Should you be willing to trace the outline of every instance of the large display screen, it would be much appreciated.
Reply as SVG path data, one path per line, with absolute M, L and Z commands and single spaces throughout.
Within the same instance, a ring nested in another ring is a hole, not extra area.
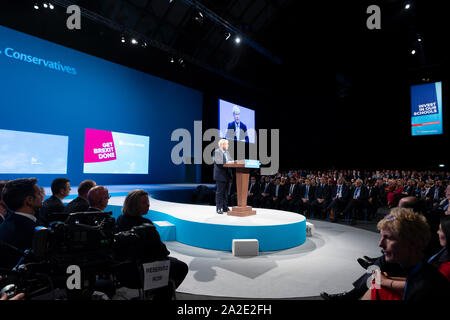
M 145 136 L 108 131 L 91 129 L 85 129 L 85 136 L 84 165 L 84 173 L 97 173 L 132 174 L 148 174 L 149 152 L 149 137 Z
M 220 136 L 227 139 L 253 143 L 255 143 L 255 111 L 229 102 L 219 99 L 219 124 Z
M 443 133 L 442 115 L 443 111 L 442 102 L 442 82 L 436 82 L 434 83 L 415 85 L 411 86 L 411 132 L 413 136 L 428 135 L 435 135 Z
M 0 173 L 15 174 L 67 174 L 68 147 L 68 137 L 66 136 L 9 130 L 0 129 Z
M 194 136 L 194 122 L 202 120 L 203 95 L 200 91 L 133 69 L 14 30 L 0 26 L 0 129 L 14 131 L 44 133 L 57 136 L 35 136 L 17 135 L 0 138 L 0 180 L 22 178 L 24 173 L 48 173 L 39 176 L 39 185 L 49 186 L 55 178 L 63 174 L 75 185 L 86 179 L 93 179 L 99 184 L 183 183 L 187 181 L 201 182 L 201 165 L 196 165 L 192 172 L 187 170 L 185 164 L 175 164 L 171 159 L 172 149 L 178 143 L 170 140 L 172 133 L 179 128 L 187 129 Z M 91 147 L 95 150 L 113 148 L 108 143 L 114 144 L 114 152 L 92 152 L 91 156 L 97 156 L 96 163 L 87 152 L 85 158 L 86 138 L 90 141 L 89 132 L 86 136 L 86 128 L 108 130 L 110 138 L 102 144 Z M 109 57 L 117 61 L 129 61 L 124 57 L 112 53 Z M 185 158 L 193 157 L 193 152 L 186 152 Z M 57 140 L 64 135 L 65 142 Z M 150 139 L 153 153 L 149 150 Z M 71 141 L 67 149 L 67 140 Z

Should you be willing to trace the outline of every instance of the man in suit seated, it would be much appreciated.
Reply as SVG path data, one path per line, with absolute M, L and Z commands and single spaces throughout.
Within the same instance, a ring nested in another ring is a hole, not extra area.
M 255 176 L 252 176 L 250 180 L 247 199 L 247 205 L 252 206 L 254 206 L 254 199 L 258 196 L 260 188 L 259 184 Z
M 76 212 L 82 212 L 86 211 L 89 207 L 88 196 L 87 196 L 90 189 L 96 186 L 96 182 L 92 180 L 83 180 L 78 187 L 78 197 L 69 202 L 65 208 L 64 212 L 68 214 Z
M 348 188 L 343 177 L 339 177 L 336 186 L 334 186 L 332 194 L 332 198 L 330 203 L 327 209 L 330 211 L 330 215 L 329 219 L 334 222 L 336 222 L 342 211 L 346 207 L 350 193 Z
M 300 185 L 296 183 L 296 181 L 295 177 L 291 177 L 290 179 L 290 183 L 287 187 L 287 189 L 285 189 L 286 193 L 285 197 L 281 200 L 280 207 L 281 205 L 282 210 L 289 211 L 294 211 L 295 209 L 295 204 L 299 201 L 300 195 Z
M 240 111 L 239 107 L 235 106 L 233 108 L 233 113 L 234 121 L 228 123 L 227 129 L 227 133 L 226 138 L 232 140 L 242 141 L 249 142 L 249 139 L 247 131 L 247 127 L 244 123 L 240 121 Z
M 281 185 L 281 179 L 282 178 L 278 177 L 275 180 L 275 182 L 270 189 L 269 196 L 267 200 L 266 207 L 268 208 L 275 209 L 279 209 L 280 205 L 281 199 L 283 199 L 285 194 L 284 185 Z
M 90 212 L 103 212 L 106 208 L 108 205 L 109 200 L 111 197 L 109 193 L 107 188 L 103 186 L 95 186 L 88 191 L 87 197 L 89 204 L 89 208 L 85 211 Z
M 327 182 L 327 178 L 325 177 L 321 177 L 320 181 L 320 185 L 318 185 L 315 189 L 314 201 L 312 203 L 312 209 L 315 213 L 318 218 L 325 218 L 325 212 L 331 198 L 331 190 Z
M 348 203 L 344 211 L 349 214 L 349 224 L 356 224 L 356 212 L 358 209 L 360 213 L 364 208 L 367 208 L 368 191 L 367 187 L 363 185 L 363 181 L 360 179 L 356 179 L 354 188 L 351 191 L 352 197 Z
M 70 184 L 70 180 L 65 178 L 57 178 L 53 180 L 51 186 L 52 196 L 44 201 L 41 208 L 38 219 L 38 223 L 42 225 L 47 226 L 53 221 L 52 214 L 55 213 L 64 213 L 65 207 L 62 200 L 69 195 L 71 189 Z
M 7 218 L 0 226 L 0 241 L 23 251 L 32 247 L 32 242 L 35 228 L 37 225 L 37 220 L 35 216 L 35 211 L 42 206 L 42 199 L 40 190 L 37 184 L 37 178 L 25 178 L 23 179 L 18 179 L 8 182 L 5 186 L 2 193 L 2 198 L 9 211 Z M 22 255 L 13 249 L 6 246 L 0 246 L 0 267 L 11 269 L 15 266 L 20 259 Z
M 446 189 L 443 184 L 442 180 L 436 180 L 434 186 L 431 187 L 429 193 L 429 198 L 426 200 L 429 200 L 433 207 L 434 206 L 438 206 L 441 201 L 445 199 L 445 189 Z
M 270 176 L 265 176 L 265 181 L 260 187 L 260 192 L 257 197 L 256 200 L 256 202 L 254 202 L 255 207 L 265 207 L 266 205 L 267 200 L 270 194 L 270 189 L 272 184 L 270 180 Z
M 305 184 L 301 186 L 300 191 L 300 198 L 297 203 L 298 213 L 302 214 L 306 214 L 308 216 L 310 215 L 312 202 L 314 201 L 314 188 L 311 183 L 311 181 L 308 177 L 306 180 L 305 178 Z
M 237 206 L 237 189 L 236 182 L 232 179 L 230 179 L 227 188 L 227 204 L 229 204 L 229 207 L 236 206 Z

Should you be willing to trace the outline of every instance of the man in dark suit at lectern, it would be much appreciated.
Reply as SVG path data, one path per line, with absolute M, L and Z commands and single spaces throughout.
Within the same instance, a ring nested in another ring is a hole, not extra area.
M 231 157 L 228 151 L 228 142 L 225 138 L 218 141 L 219 148 L 214 151 L 214 165 L 213 178 L 216 182 L 216 211 L 219 215 L 229 211 L 227 197 L 228 185 L 231 178 L 232 180 L 232 173 L 231 169 L 223 166 L 225 164 L 232 161 Z

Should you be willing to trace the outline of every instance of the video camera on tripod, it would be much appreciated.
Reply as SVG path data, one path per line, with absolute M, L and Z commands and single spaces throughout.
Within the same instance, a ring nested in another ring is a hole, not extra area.
M 26 300 L 42 297 L 51 298 L 56 289 L 64 290 L 67 294 L 67 299 L 90 299 L 94 290 L 103 291 L 97 287 L 99 282 L 108 283 L 107 288 L 103 288 L 112 295 L 118 287 L 124 287 L 142 289 L 143 285 L 142 263 L 166 259 L 169 252 L 161 242 L 156 228 L 151 224 L 145 224 L 135 227 L 128 231 L 115 232 L 115 219 L 111 216 L 111 212 L 85 212 L 71 213 L 64 222 L 52 222 L 49 228 L 41 227 L 36 227 L 31 250 L 22 251 L 16 248 L 11 248 L 20 252 L 22 257 L 13 270 L 0 271 L 3 276 L 0 286 L 8 296 L 21 292 L 25 293 Z M 70 266 L 77 266 L 82 271 L 80 280 L 76 289 L 68 290 L 68 272 Z

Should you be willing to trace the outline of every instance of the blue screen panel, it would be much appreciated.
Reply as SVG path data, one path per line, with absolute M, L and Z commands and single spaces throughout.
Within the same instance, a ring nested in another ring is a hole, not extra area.
M 203 94 L 199 91 L 166 80 L 20 32 L 0 26 L 0 128 L 6 130 L 37 133 L 69 137 L 68 158 L 63 161 L 67 171 L 62 170 L 62 166 L 41 168 L 42 172 L 49 172 L 38 176 L 41 185 L 50 185 L 53 179 L 65 173 L 74 186 L 86 179 L 93 179 L 99 184 L 179 183 L 184 182 L 188 177 L 185 165 L 172 163 L 171 150 L 178 142 L 171 141 L 172 132 L 180 128 L 188 130 L 193 137 L 194 121 L 202 121 Z M 94 128 L 98 130 L 119 133 L 125 133 L 148 138 L 151 144 L 143 149 L 136 159 L 132 159 L 133 152 L 138 151 L 138 146 L 147 143 L 131 141 L 116 146 L 121 160 L 126 161 L 118 168 L 85 168 L 85 128 Z M 61 144 L 55 144 L 49 139 L 49 143 L 39 146 L 59 160 Z M 0 171 L 0 180 L 21 178 L 35 171 L 22 174 L 4 170 Z M 19 146 L 28 145 L 27 140 L 17 142 L 16 155 L 20 153 Z M 197 165 L 196 181 L 201 181 Z M 37 159 L 36 163 L 42 162 L 42 155 Z M 135 147 L 134 151 L 128 149 Z
M 434 83 L 424 84 L 411 86 L 411 132 L 412 136 L 431 135 L 443 134 L 442 115 L 443 110 L 442 103 L 442 82 L 436 82 Z
M 85 138 L 84 173 L 140 174 L 148 174 L 149 152 L 149 136 L 144 136 L 107 131 L 86 129 Z
M 68 137 L 66 136 L 7 130 L 0 129 L 0 173 L 29 174 L 67 174 L 68 145 Z

